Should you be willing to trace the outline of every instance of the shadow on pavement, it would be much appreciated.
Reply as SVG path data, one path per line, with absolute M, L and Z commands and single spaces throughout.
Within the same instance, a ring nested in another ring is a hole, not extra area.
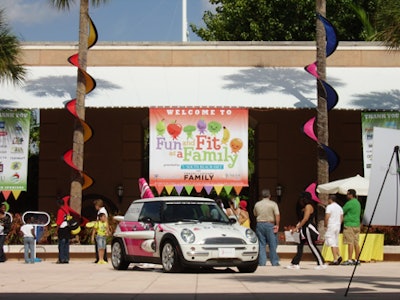
M 13 293 L 4 293 L 0 294 L 0 299 L 23 300 L 21 299 L 40 300 L 54 299 L 61 300 L 73 299 L 78 300 L 82 299 L 89 300 L 123 299 L 142 300 L 184 300 L 188 299 L 199 300 L 221 300 L 230 299 L 228 300 L 273 299 L 285 300 L 294 299 L 298 300 L 302 299 L 313 300 L 336 299 L 347 299 L 345 300 L 360 299 L 367 300 L 372 299 L 399 300 L 399 293 L 387 293 L 383 294 L 377 293 L 369 293 L 366 291 L 358 289 L 353 291 L 346 296 L 344 296 L 345 289 L 342 290 L 337 290 L 331 293 L 318 293 L 312 294 L 290 293 L 258 293 L 226 294 L 175 294 L 171 293 L 155 294 L 108 294 L 104 293 L 94 294 L 77 294 L 69 293 L 57 294 L 39 293 L 29 294 L 23 293 L 19 294 Z

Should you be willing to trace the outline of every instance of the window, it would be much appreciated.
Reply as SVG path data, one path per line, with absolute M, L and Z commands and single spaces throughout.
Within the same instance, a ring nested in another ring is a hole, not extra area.
M 147 218 L 150 218 L 153 222 L 158 223 L 160 222 L 160 213 L 161 203 L 157 201 L 155 202 L 150 202 L 144 203 L 144 204 L 139 217 L 139 221 L 142 221 Z

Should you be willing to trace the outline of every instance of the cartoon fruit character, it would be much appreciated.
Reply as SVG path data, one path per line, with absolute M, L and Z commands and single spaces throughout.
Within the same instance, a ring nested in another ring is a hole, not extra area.
M 207 127 L 210 132 L 214 135 L 215 135 L 220 131 L 222 127 L 221 123 L 220 123 L 216 121 L 213 121 L 207 124 L 209 125 Z
M 193 133 L 196 129 L 196 126 L 192 125 L 186 125 L 183 129 L 183 130 L 187 135 L 187 139 L 191 138 L 192 140 L 193 138 Z
M 21 167 L 21 162 L 12 162 L 11 165 L 11 169 L 14 170 L 19 170 Z
M 223 144 L 227 144 L 230 138 L 230 132 L 224 125 L 223 127 L 223 136 L 221 142 Z
M 200 119 L 197 123 L 197 127 L 199 130 L 200 134 L 204 134 L 206 130 L 207 126 L 206 122 L 205 121 L 201 119 L 201 121 Z
M 239 138 L 235 138 L 231 140 L 230 145 L 231 149 L 233 153 L 238 153 L 243 146 L 243 141 Z
M 174 140 L 178 138 L 178 137 L 182 131 L 182 125 L 177 123 L 176 124 L 176 119 L 174 123 L 170 123 L 167 127 L 167 129 L 168 133 L 172 136 Z
M 161 136 L 164 135 L 166 128 L 164 121 L 164 119 L 160 120 L 156 125 L 156 127 L 157 135 Z
M 11 181 L 14 182 L 19 182 L 20 176 L 18 173 L 14 173 L 11 178 Z

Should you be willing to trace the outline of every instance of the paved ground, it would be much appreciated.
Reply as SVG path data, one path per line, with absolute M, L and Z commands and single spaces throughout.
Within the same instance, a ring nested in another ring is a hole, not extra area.
M 48 260 L 33 264 L 25 264 L 21 261 L 10 260 L 0 265 L 1 274 L 0 283 L 0 299 L 27 299 L 31 300 L 42 299 L 100 299 L 174 299 L 218 300 L 227 299 L 233 300 L 262 299 L 374 299 L 400 299 L 400 262 L 387 262 L 365 263 L 357 267 L 347 295 L 345 293 L 354 270 L 354 266 L 330 266 L 325 270 L 314 270 L 315 263 L 308 261 L 302 262 L 302 270 L 290 270 L 283 267 L 288 264 L 288 260 L 281 261 L 282 267 L 260 267 L 254 274 L 242 274 L 233 269 L 220 269 L 202 273 L 191 272 L 180 274 L 164 274 L 159 266 L 149 265 L 131 265 L 128 271 L 115 271 L 110 264 L 104 265 L 97 265 L 86 259 L 72 261 L 68 264 L 60 265 Z

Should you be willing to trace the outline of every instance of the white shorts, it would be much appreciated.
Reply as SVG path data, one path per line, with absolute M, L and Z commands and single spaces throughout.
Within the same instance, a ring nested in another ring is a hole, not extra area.
M 340 225 L 338 226 L 329 226 L 325 234 L 325 242 L 326 246 L 333 247 L 338 247 L 339 243 L 339 237 L 340 229 Z

